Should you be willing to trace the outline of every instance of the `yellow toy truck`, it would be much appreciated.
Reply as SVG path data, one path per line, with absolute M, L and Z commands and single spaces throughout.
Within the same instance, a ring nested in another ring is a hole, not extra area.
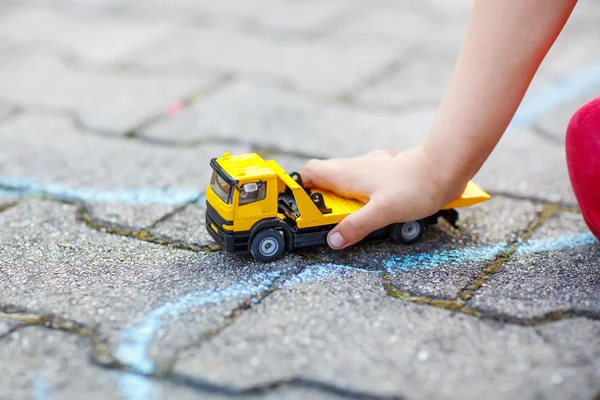
M 297 248 L 325 244 L 328 232 L 347 215 L 361 208 L 365 204 L 360 201 L 344 198 L 325 190 L 311 192 L 308 188 L 303 187 L 300 175 L 296 173 L 288 174 L 274 160 L 265 160 L 255 153 L 232 156 L 225 152 L 220 158 L 213 158 L 210 163 L 213 173 L 206 191 L 206 228 L 217 243 L 228 252 L 250 252 L 254 258 L 262 262 L 269 262 L 279 259 L 286 250 L 291 251 Z M 372 233 L 369 237 L 382 237 L 391 236 L 400 243 L 411 244 L 418 242 L 429 225 L 436 224 L 440 216 L 455 226 L 458 216 L 456 208 L 469 206 L 488 200 L 490 195 L 470 181 L 463 194 L 432 216 L 416 221 L 393 224 Z

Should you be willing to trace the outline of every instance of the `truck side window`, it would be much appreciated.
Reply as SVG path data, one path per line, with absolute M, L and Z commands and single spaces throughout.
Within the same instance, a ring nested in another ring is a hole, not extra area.
M 266 182 L 259 182 L 258 185 L 258 190 L 251 192 L 247 192 L 243 190 L 240 190 L 239 201 L 239 205 L 244 205 L 263 200 L 266 198 Z

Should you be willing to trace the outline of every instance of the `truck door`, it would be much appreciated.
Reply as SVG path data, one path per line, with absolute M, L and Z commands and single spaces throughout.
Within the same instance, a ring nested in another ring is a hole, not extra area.
M 277 213 L 276 206 L 274 208 L 269 189 L 269 182 L 263 181 L 258 182 L 248 182 L 241 185 L 234 201 L 237 201 L 235 215 L 234 230 L 240 232 L 249 230 L 256 222 L 264 218 L 275 217 Z

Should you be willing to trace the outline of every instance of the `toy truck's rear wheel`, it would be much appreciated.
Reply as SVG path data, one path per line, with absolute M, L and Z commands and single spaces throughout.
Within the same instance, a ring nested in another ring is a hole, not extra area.
M 409 221 L 409 222 L 394 224 L 392 232 L 392 236 L 397 242 L 405 244 L 413 244 L 421 240 L 425 230 L 425 223 L 422 219 L 417 221 Z
M 258 232 L 253 238 L 250 244 L 250 251 L 253 257 L 258 260 L 265 263 L 274 261 L 280 258 L 283 254 L 285 249 L 283 236 L 280 232 L 274 229 L 265 229 Z

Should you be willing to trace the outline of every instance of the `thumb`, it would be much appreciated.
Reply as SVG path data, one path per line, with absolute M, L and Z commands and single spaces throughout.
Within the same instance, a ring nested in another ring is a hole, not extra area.
M 365 206 L 344 218 L 328 235 L 328 243 L 331 248 L 336 249 L 341 249 L 357 243 L 370 233 L 389 224 L 391 215 L 380 207 L 373 201 L 369 201 Z

